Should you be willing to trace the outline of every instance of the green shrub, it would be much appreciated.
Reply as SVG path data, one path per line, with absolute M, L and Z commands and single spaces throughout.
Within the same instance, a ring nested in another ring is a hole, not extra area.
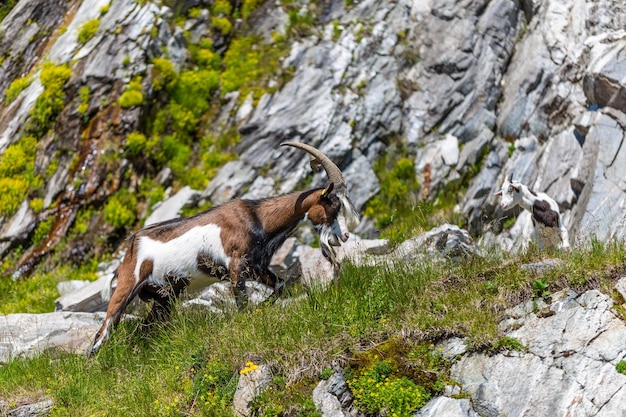
M 626 375 L 626 362 L 624 359 L 616 364 L 616 371 L 622 374 Z
M 295 7 L 288 9 L 287 14 L 288 14 L 289 22 L 288 32 L 298 37 L 304 37 L 310 35 L 315 24 L 315 16 L 311 14 L 308 10 L 302 11 L 300 7 Z
M 32 76 L 26 76 L 17 79 L 12 82 L 6 90 L 5 93 L 4 101 L 7 105 L 14 101 L 24 89 L 26 89 L 32 82 Z
M 164 58 L 155 58 L 152 62 L 152 87 L 155 92 L 171 88 L 177 79 L 177 73 L 172 62 Z
M 143 96 L 142 92 L 134 90 L 126 90 L 121 96 L 119 100 L 120 106 L 125 109 L 141 105 L 143 104 Z
M 143 88 L 141 82 L 141 77 L 137 77 L 131 81 L 126 89 L 119 99 L 119 103 L 122 108 L 128 108 L 141 105 L 143 104 L 143 94 L 142 92 Z
M 424 388 L 417 385 L 405 376 L 398 377 L 394 374 L 390 363 L 386 361 L 380 361 L 367 368 L 359 375 L 346 381 L 354 397 L 354 404 L 360 409 L 368 413 L 379 413 L 384 411 L 388 416 L 411 417 L 415 411 L 425 405 L 429 398 L 429 395 Z
M 93 209 L 82 207 L 78 212 L 76 216 L 72 225 L 71 233 L 77 235 L 82 235 L 86 233 L 89 229 L 89 228 L 93 214 Z
M 0 199 L 0 216 L 6 216 L 14 214 L 19 208 L 29 190 L 29 183 L 21 178 L 0 178 L 0 195 L 2 195 L 2 199 Z
M 215 15 L 230 15 L 232 12 L 232 6 L 229 0 L 215 0 L 211 9 L 212 14 Z
M 0 200 L 0 216 L 11 215 L 15 213 L 21 204 L 27 197 L 30 190 L 36 188 L 40 185 L 42 180 L 35 172 L 35 160 L 37 144 L 37 140 L 31 136 L 27 136 L 20 139 L 16 142 L 8 146 L 0 159 L 0 194 L 2 197 Z
M 245 84 L 249 84 L 258 78 L 260 73 L 260 62 L 261 58 L 258 51 L 254 48 L 258 41 L 253 37 L 243 37 L 245 38 L 234 39 L 224 56 L 224 70 L 221 76 L 221 88 L 223 94 L 237 90 Z
M 77 39 L 80 44 L 83 45 L 93 38 L 98 29 L 100 24 L 100 18 L 94 18 L 96 19 L 91 19 L 83 23 L 80 28 Z
M 171 92 L 171 96 L 172 100 L 187 110 L 191 111 L 197 118 L 208 110 L 211 94 L 219 87 L 219 72 L 210 70 L 199 70 L 197 71 L 182 71 L 176 83 L 175 87 Z
M 38 213 L 42 211 L 44 207 L 44 200 L 41 198 L 33 198 L 29 203 L 30 206 L 32 210 L 36 213 Z
M 222 35 L 226 35 L 230 33 L 232 29 L 232 24 L 228 18 L 226 17 L 212 17 L 211 20 L 211 27 L 219 31 Z
M 39 223 L 35 229 L 31 241 L 33 246 L 37 246 L 41 244 L 47 238 L 50 233 L 53 224 L 56 219 L 52 217 L 50 217 L 45 220 Z
M 72 70 L 66 65 L 61 65 L 57 66 L 51 62 L 47 62 L 42 65 L 40 76 L 40 80 L 44 88 L 44 90 L 37 99 L 33 108 L 30 113 L 27 130 L 39 138 L 45 134 L 60 111 L 64 108 L 65 100 L 64 86 L 72 74 Z
M 503 350 L 520 351 L 522 352 L 526 350 L 525 346 L 523 344 L 519 339 L 513 337 L 503 336 L 492 345 L 491 351 L 498 352 Z
M 544 277 L 543 277 L 534 281 L 533 281 L 532 285 L 533 293 L 535 298 L 543 298 L 548 297 L 552 294 L 551 293 L 548 289 L 549 285 L 546 278 Z
M 104 209 L 104 220 L 109 224 L 116 228 L 120 228 L 132 226 L 136 220 L 136 214 L 135 210 L 137 205 L 136 197 L 127 190 L 123 190 L 110 197 Z
M 77 110 L 81 115 L 85 115 L 87 111 L 89 106 L 90 90 L 88 86 L 84 86 L 80 87 L 78 92 L 79 98 L 79 103 Z
M 201 69 L 207 69 L 217 71 L 221 71 L 221 63 L 222 63 L 220 55 L 214 52 L 212 42 L 210 38 L 205 38 L 197 45 L 190 45 L 190 50 L 194 63 Z M 219 75 L 218 80 L 219 82 Z
M 107 14 L 110 8 L 110 3 L 109 3 L 105 5 L 104 5 L 99 8 L 99 12 L 101 16 Z
M 147 145 L 148 141 L 146 137 L 143 133 L 137 132 L 132 132 L 127 136 L 124 148 L 125 153 L 130 157 L 134 157 L 139 156 L 143 154 L 147 151 Z

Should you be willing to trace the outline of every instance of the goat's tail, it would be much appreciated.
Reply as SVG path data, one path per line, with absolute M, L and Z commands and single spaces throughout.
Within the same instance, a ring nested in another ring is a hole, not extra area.
M 109 301 L 111 298 L 113 291 L 113 282 L 118 279 L 117 278 L 117 270 L 113 273 L 109 274 L 106 281 L 104 286 L 101 290 L 100 294 L 103 301 Z

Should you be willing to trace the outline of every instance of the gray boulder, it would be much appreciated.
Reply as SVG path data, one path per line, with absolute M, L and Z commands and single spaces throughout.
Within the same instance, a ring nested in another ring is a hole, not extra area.
M 48 349 L 65 351 L 73 353 L 82 353 L 91 343 L 96 332 L 104 320 L 104 314 L 100 313 L 55 312 L 43 314 L 18 314 L 0 315 L 0 363 L 5 363 L 15 358 L 22 357 L 29 357 L 40 354 Z

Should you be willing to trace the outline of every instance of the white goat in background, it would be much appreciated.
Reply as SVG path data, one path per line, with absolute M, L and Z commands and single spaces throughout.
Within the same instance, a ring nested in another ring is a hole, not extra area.
M 510 178 L 504 181 L 500 190 L 495 194 L 501 197 L 500 204 L 501 209 L 505 211 L 517 206 L 527 210 L 531 213 L 534 227 L 534 233 L 539 248 L 543 249 L 546 245 L 555 246 L 555 240 L 561 240 L 556 246 L 563 249 L 570 248 L 568 231 L 566 227 L 564 226 L 558 205 L 553 199 L 546 194 L 541 192 L 535 192 L 525 185 Z

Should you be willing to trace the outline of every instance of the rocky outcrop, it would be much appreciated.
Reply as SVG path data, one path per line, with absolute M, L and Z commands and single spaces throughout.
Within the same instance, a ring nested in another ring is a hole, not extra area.
M 616 314 L 611 298 L 594 289 L 581 294 L 569 291 L 553 294 L 551 303 L 543 305 L 531 302 L 515 307 L 508 312 L 509 317 L 501 323 L 504 334 L 520 341 L 525 347 L 523 351 L 506 351 L 495 355 L 481 354 L 465 354 L 452 368 L 451 377 L 462 386 L 464 392 L 472 398 L 473 408 L 479 415 L 492 416 L 508 415 L 515 416 L 560 415 L 583 416 L 613 416 L 621 414 L 626 396 L 626 376 L 616 371 L 616 363 L 625 359 L 626 331 L 623 319 Z M 623 277 L 620 285 L 625 285 Z
M 56 312 L 44 314 L 18 314 L 0 315 L 0 363 L 5 363 L 14 358 L 37 355 L 47 350 L 59 350 L 76 353 L 83 353 L 92 342 L 95 333 L 101 325 L 104 318 L 103 312 L 98 314 L 75 312 Z

